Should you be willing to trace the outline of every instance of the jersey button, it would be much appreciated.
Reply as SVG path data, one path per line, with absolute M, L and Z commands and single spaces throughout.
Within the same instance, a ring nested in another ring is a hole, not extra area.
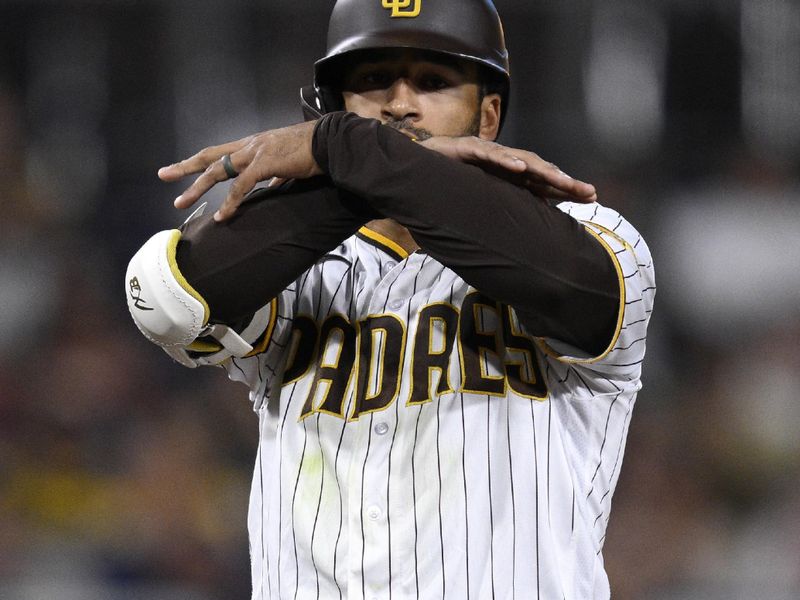
M 374 505 L 367 508 L 367 514 L 370 520 L 375 521 L 381 518 L 382 512 L 380 508 Z
M 374 426 L 374 430 L 377 435 L 384 435 L 388 432 L 389 428 L 389 425 L 385 422 L 379 422 Z
M 389 308 L 393 310 L 397 310 L 401 308 L 403 306 L 404 302 L 403 300 L 394 300 L 389 303 Z

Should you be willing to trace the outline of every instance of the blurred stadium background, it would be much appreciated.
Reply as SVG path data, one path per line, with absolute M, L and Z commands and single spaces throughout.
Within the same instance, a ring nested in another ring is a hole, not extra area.
M 124 306 L 123 275 L 127 260 L 150 233 L 181 222 L 170 201 L 182 188 L 158 183 L 156 169 L 207 145 L 298 120 L 297 89 L 311 79 L 313 60 L 322 55 L 331 0 L 28 0 L 0 0 L 0 579 L 0 599 L 99 599 L 211 600 L 249 597 L 249 566 L 244 519 L 257 430 L 243 387 L 227 382 L 222 371 L 191 372 L 176 365 L 138 334 Z M 646 235 L 655 255 L 659 288 L 644 377 L 604 550 L 615 598 L 621 600 L 800 599 L 800 68 L 800 2 L 796 0 L 498 0 L 512 56 L 514 89 L 504 142 L 535 150 L 574 175 L 597 184 L 602 201 L 624 213 Z

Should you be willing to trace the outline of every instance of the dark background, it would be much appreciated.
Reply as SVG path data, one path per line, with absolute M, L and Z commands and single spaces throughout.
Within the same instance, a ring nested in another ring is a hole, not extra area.
M 249 597 L 249 564 L 245 526 L 250 473 L 258 433 L 244 387 L 228 382 L 220 369 L 191 371 L 178 366 L 140 336 L 126 312 L 123 276 L 128 259 L 150 234 L 183 221 L 170 202 L 184 187 L 159 183 L 156 169 L 209 145 L 300 120 L 296 90 L 311 80 L 313 61 L 324 53 L 324 35 L 332 1 L 0 0 L 0 584 L 0 599 L 224 599 Z M 534 150 L 572 174 L 597 185 L 602 202 L 622 212 L 643 232 L 655 256 L 659 289 L 639 399 L 604 550 L 615 599 L 787 599 L 800 597 L 800 234 L 800 4 L 797 0 L 595 0 L 497 0 L 512 57 L 513 106 L 501 141 Z M 225 185 L 211 196 L 218 203 Z

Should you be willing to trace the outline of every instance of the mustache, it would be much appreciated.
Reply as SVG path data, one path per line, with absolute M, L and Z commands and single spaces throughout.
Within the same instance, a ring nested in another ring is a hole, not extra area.
M 423 128 L 419 128 L 412 126 L 409 119 L 404 119 L 400 120 L 389 118 L 384 124 L 399 131 L 406 131 L 412 133 L 414 137 L 421 141 L 423 141 L 433 137 L 433 133 Z

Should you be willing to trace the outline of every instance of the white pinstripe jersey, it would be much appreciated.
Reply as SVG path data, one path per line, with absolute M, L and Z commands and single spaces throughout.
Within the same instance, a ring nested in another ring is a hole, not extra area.
M 230 377 L 247 382 L 260 420 L 260 440 L 250 501 L 249 523 L 254 599 L 298 598 L 347 599 L 604 599 L 610 595 L 601 552 L 645 351 L 645 335 L 655 291 L 653 266 L 648 248 L 637 231 L 616 212 L 596 204 L 561 203 L 559 207 L 587 225 L 615 259 L 622 292 L 618 330 L 608 351 L 599 357 L 581 359 L 573 349 L 525 334 L 512 311 L 479 293 L 449 269 L 422 252 L 406 255 L 398 246 L 365 228 L 322 259 L 272 302 L 273 320 L 261 355 L 226 362 Z

